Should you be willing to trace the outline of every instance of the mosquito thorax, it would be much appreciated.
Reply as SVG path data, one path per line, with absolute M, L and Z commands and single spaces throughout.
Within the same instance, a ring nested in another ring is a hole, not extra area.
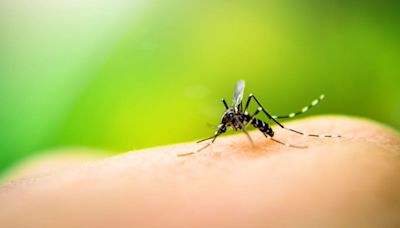
M 232 122 L 234 120 L 235 112 L 233 108 L 230 108 L 226 110 L 223 115 L 221 121 L 222 124 L 228 124 Z

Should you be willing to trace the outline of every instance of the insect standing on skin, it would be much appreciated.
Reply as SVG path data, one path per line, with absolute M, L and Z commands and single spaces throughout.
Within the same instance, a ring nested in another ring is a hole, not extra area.
M 218 129 L 213 136 L 199 141 L 197 143 L 209 140 L 211 140 L 209 143 L 194 152 L 177 155 L 180 156 L 192 155 L 202 150 L 213 144 L 218 136 L 226 132 L 228 127 L 232 128 L 235 131 L 242 130 L 246 135 L 252 144 L 253 142 L 247 131 L 247 127 L 251 125 L 260 130 L 266 138 L 285 146 L 297 148 L 306 148 L 306 146 L 300 146 L 294 145 L 280 141 L 274 138 L 274 132 L 270 126 L 265 122 L 257 118 L 257 115 L 261 112 L 265 114 L 268 118 L 274 122 L 280 127 L 284 129 L 300 135 L 314 137 L 320 137 L 333 138 L 342 137 L 339 135 L 329 135 L 309 134 L 283 126 L 277 119 L 292 118 L 298 115 L 306 112 L 311 108 L 317 105 L 324 97 L 323 93 L 319 98 L 314 100 L 310 105 L 304 107 L 301 111 L 295 112 L 285 116 L 274 116 L 270 115 L 253 94 L 250 94 L 243 109 L 242 102 L 245 85 L 245 81 L 240 80 L 236 85 L 233 97 L 232 105 L 229 107 L 224 98 L 222 101 L 226 109 L 223 115 L 222 114 L 221 124 L 218 125 Z M 256 102 L 258 106 L 257 110 L 251 115 L 248 112 L 249 105 L 252 100 Z

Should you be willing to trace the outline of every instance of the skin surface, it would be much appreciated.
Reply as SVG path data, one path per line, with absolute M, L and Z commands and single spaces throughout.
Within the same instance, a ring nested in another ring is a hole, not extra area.
M 400 227 L 400 134 L 386 127 L 367 120 L 336 116 L 325 116 L 286 123 L 292 128 L 311 133 L 324 133 L 341 134 L 342 138 L 334 139 L 306 138 L 274 127 L 276 139 L 299 145 L 308 145 L 307 149 L 289 148 L 267 140 L 257 131 L 250 132 L 255 145 L 250 145 L 244 133 L 218 138 L 214 145 L 199 153 L 191 156 L 180 157 L 176 155 L 193 151 L 200 146 L 192 143 L 141 150 L 42 174 L 3 185 L 0 189 L 0 227 Z

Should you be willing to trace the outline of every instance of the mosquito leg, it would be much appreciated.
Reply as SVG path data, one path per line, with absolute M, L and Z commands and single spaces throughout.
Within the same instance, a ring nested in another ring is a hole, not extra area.
M 312 101 L 310 105 L 304 107 L 299 111 L 288 114 L 290 115 L 282 116 L 272 116 L 272 118 L 276 119 L 293 118 L 300 114 L 307 112 L 307 111 L 321 102 L 324 98 L 325 97 L 323 93 L 320 97 Z
M 289 128 L 286 127 L 279 122 L 274 118 L 266 111 L 262 105 L 253 94 L 250 94 L 248 99 L 246 103 L 246 107 L 248 107 L 248 105 L 250 102 L 251 98 L 253 98 L 259 106 L 265 115 L 279 126 L 282 128 L 293 132 L 304 136 L 316 137 L 325 138 L 335 138 L 342 137 L 339 135 L 319 134 L 312 134 L 306 133 Z
M 221 133 L 220 133 L 217 131 L 213 137 L 206 139 L 198 141 L 197 143 L 199 143 L 209 139 L 212 139 L 211 142 L 208 143 L 204 146 L 199 149 L 198 149 L 193 153 L 197 153 L 203 150 L 214 143 L 216 139 Z
M 226 126 L 222 124 L 221 123 L 218 127 L 218 129 L 213 136 L 197 141 L 197 143 L 199 143 L 205 141 L 210 140 L 212 141 L 208 143 L 204 146 L 199 149 L 195 150 L 197 151 L 182 154 L 178 154 L 178 156 L 185 156 L 192 155 L 199 152 L 203 150 L 215 142 L 216 138 L 223 133 L 227 132 L 226 131 Z
M 226 109 L 230 109 L 229 108 L 224 98 L 222 98 L 222 101 Z
M 264 134 L 266 137 L 266 138 L 270 139 L 275 142 L 288 147 L 303 149 L 307 148 L 307 146 L 301 146 L 295 145 L 280 141 L 272 137 L 267 134 L 264 133 Z
M 254 146 L 254 143 L 250 135 L 246 129 L 246 126 L 244 125 L 239 120 L 238 124 L 239 123 L 242 130 L 246 135 L 252 145 Z
M 246 112 L 249 106 L 251 99 L 253 96 L 253 94 L 250 94 L 246 102 L 246 104 L 244 110 Z
M 261 107 L 261 109 L 268 118 L 270 119 L 282 128 L 284 128 L 284 126 L 276 120 L 273 118 L 272 117 L 264 108 L 261 104 L 253 94 L 250 94 L 248 99 L 247 100 L 245 108 L 245 112 L 246 111 L 250 103 L 251 99 L 254 99 L 257 104 L 258 104 L 260 110 Z
M 275 142 L 289 147 L 298 148 L 306 148 L 306 146 L 300 146 L 287 143 L 281 141 L 274 138 L 273 139 L 274 134 L 273 130 L 267 125 L 269 124 L 264 123 L 262 120 L 256 119 L 253 124 L 254 126 L 255 127 L 261 131 L 267 139 L 270 139 Z
M 200 141 L 196 142 L 198 143 L 206 140 L 212 139 L 212 141 L 208 143 L 204 146 L 199 149 L 195 150 L 197 151 L 191 152 L 180 154 L 176 155 L 179 156 L 185 156 L 192 155 L 199 152 L 203 150 L 209 146 L 214 143 L 218 135 L 215 135 L 209 138 L 205 139 L 204 139 Z
M 197 151 L 186 153 L 176 155 L 178 156 L 185 156 L 192 155 L 201 151 L 205 149 L 209 146 L 213 144 L 217 136 L 213 136 L 212 141 L 208 143 L 204 146 L 199 149 L 195 150 Z
M 341 135 L 331 134 L 312 134 L 299 131 L 289 128 L 285 127 L 282 127 L 286 130 L 288 130 L 295 133 L 302 135 L 306 137 L 311 137 L 328 138 L 338 138 L 342 137 Z

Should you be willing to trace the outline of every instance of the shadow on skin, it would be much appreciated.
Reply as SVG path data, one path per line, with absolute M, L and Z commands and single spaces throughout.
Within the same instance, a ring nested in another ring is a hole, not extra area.
M 304 137 L 274 127 L 276 139 L 300 145 L 308 145 L 307 149 L 289 148 L 265 139 L 263 135 L 256 131 L 250 132 L 256 146 L 251 145 L 244 134 L 218 138 L 214 145 L 195 155 L 182 157 L 176 155 L 196 150 L 200 146 L 193 143 L 154 148 L 128 153 L 28 178 L 5 185 L 0 188 L 0 227 L 7 227 L 197 227 L 400 227 L 400 137 L 398 133 L 381 125 L 367 120 L 334 116 L 325 116 L 287 123 L 289 127 L 311 133 L 332 133 L 344 136 L 337 139 Z

